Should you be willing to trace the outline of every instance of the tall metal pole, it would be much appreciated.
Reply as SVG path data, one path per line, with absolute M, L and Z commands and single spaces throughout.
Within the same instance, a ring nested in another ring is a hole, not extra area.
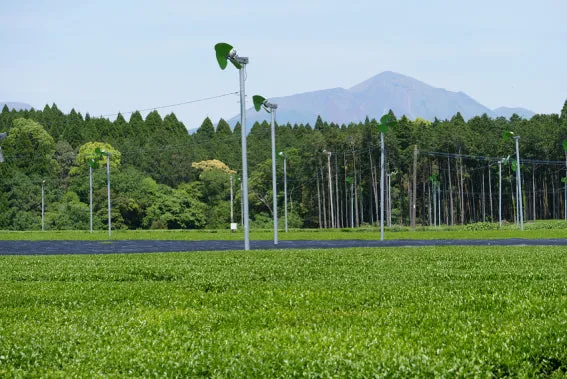
M 350 214 L 351 218 L 351 228 L 354 228 L 354 188 L 353 183 L 350 183 L 351 199 L 351 210 Z
M 89 197 L 90 220 L 90 231 L 92 234 L 93 230 L 93 204 L 92 199 L 93 201 L 93 185 L 92 172 L 92 168 L 93 167 L 89 166 L 89 186 L 90 190 Z
M 230 175 L 230 201 L 231 207 L 230 214 L 231 226 L 234 222 L 234 207 L 233 183 L 233 175 Z
M 441 198 L 440 183 L 437 183 L 437 187 L 438 203 L 438 226 L 441 226 L 442 222 L 441 221 Z
M 436 202 L 437 204 L 436 187 L 436 183 L 434 180 L 433 185 L 433 220 L 434 228 L 438 227 L 437 226 L 437 207 Z
M 332 181 L 331 168 L 330 161 L 332 152 L 324 151 L 327 153 L 328 163 L 328 171 L 329 179 L 328 177 L 329 193 L 330 212 L 331 220 L 331 228 L 335 227 L 334 217 L 333 202 Z
M 0 163 L 3 163 L 5 161 L 4 157 L 2 153 L 2 149 L 0 145 Z M 4 133 L 0 133 L 0 141 L 1 141 L 7 137 L 7 132 L 2 132 Z
M 240 62 L 243 68 L 239 69 L 240 91 L 241 119 L 241 126 L 242 166 L 242 190 L 244 233 L 244 246 L 245 250 L 250 250 L 249 229 L 249 213 L 248 190 L 247 144 L 246 139 L 247 139 L 246 130 L 246 116 L 245 93 L 245 69 L 249 59 L 245 58 L 245 61 Z
M 284 159 L 284 167 L 283 165 L 284 173 L 284 205 L 285 225 L 285 231 L 287 234 L 288 230 L 288 220 L 287 191 L 287 157 L 284 153 L 283 155 Z M 279 154 L 282 155 L 282 153 Z
M 391 204 L 391 174 L 389 174 L 387 175 L 388 179 L 388 226 L 391 227 Z
M 271 110 L 271 134 L 272 156 L 272 178 L 273 200 L 273 220 L 274 232 L 273 230 L 274 238 L 274 244 L 277 245 L 278 243 L 278 223 L 277 200 L 277 193 L 276 170 L 276 155 L 275 132 L 275 106 Z
M 499 172 L 499 226 L 501 229 L 502 225 L 502 160 L 498 160 Z
M 42 189 L 41 194 L 42 200 L 41 211 L 41 217 L 42 231 L 44 231 L 44 188 L 45 180 L 43 180 L 42 183 Z
M 108 217 L 108 232 L 109 238 L 111 235 L 111 208 L 110 187 L 110 153 L 108 153 L 107 156 L 107 189 Z
M 517 180 L 518 202 L 518 214 L 520 222 L 520 228 L 523 232 L 524 228 L 523 211 L 522 191 L 521 186 L 520 162 L 519 147 L 519 136 L 514 136 L 515 141 L 516 145 L 516 159 L 517 163 L 516 176 Z
M 384 180 L 385 176 L 384 167 L 384 134 L 385 133 L 381 132 L 381 164 L 380 168 L 381 172 L 380 187 L 380 240 L 383 241 L 384 239 Z
M 416 196 L 417 198 L 417 165 L 418 149 L 417 145 L 414 145 L 413 158 L 413 173 L 412 171 L 413 179 L 413 183 L 411 189 L 411 193 L 412 195 L 410 207 L 411 208 L 410 217 L 410 225 L 412 229 L 416 229 L 416 219 L 417 201 Z

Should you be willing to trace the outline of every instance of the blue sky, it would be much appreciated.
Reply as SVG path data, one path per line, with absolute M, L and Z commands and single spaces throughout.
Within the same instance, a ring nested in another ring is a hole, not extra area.
M 383 71 L 389 70 L 413 77 L 434 86 L 466 93 L 488 107 L 521 106 L 539 113 L 558 113 L 567 97 L 567 0 L 514 1 L 504 0 L 451 1 L 447 0 L 353 1 L 316 0 L 256 1 L 54 1 L 0 0 L 0 101 L 21 101 L 42 109 L 45 104 L 56 103 L 65 113 L 74 108 L 84 114 L 103 115 L 183 102 L 238 91 L 238 72 L 230 67 L 223 72 L 217 67 L 213 45 L 222 41 L 231 43 L 241 56 L 249 56 L 246 88 L 249 106 L 252 94 L 260 94 L 268 98 L 334 87 L 348 88 Z M 227 119 L 239 113 L 238 95 L 161 110 L 162 116 L 172 111 L 191 129 L 198 127 L 207 115 L 216 123 L 221 116 Z

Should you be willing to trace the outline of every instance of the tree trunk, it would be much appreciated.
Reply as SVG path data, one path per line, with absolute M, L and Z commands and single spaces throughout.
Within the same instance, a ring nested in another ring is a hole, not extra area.
M 549 216 L 549 200 L 547 183 L 544 179 L 543 181 L 543 206 L 544 212 L 543 214 L 545 218 L 548 218 Z
M 449 189 L 450 209 L 450 225 L 453 226 L 454 224 L 454 208 L 453 197 L 452 178 L 451 167 L 450 163 L 450 159 L 448 156 L 447 160 L 448 164 L 448 175 Z
M 517 201 L 516 197 L 517 195 L 517 186 L 513 186 L 512 181 L 512 177 L 510 171 L 510 167 L 508 170 L 510 188 L 511 192 L 512 207 L 512 211 L 511 215 L 514 221 L 514 223 L 519 223 L 519 219 L 517 213 L 516 201 Z
M 321 164 L 320 168 L 321 182 L 321 189 L 322 201 L 323 207 L 322 205 L 323 213 L 323 226 L 326 230 L 328 224 L 327 223 L 327 207 L 326 202 L 325 183 L 324 170 Z
M 410 219 L 410 224 L 411 226 L 412 215 L 412 211 L 413 199 L 412 195 L 413 191 L 412 183 L 410 179 L 408 173 L 407 180 L 408 202 L 408 215 Z M 402 202 L 400 202 L 400 208 L 402 208 Z M 400 212 L 402 215 L 406 212 Z
M 341 208 L 340 199 L 343 199 L 342 198 L 339 193 L 338 176 L 338 167 L 337 156 L 335 153 L 335 201 L 336 199 L 335 208 L 336 213 L 335 218 L 336 225 L 337 229 L 342 227 L 341 220 Z
M 462 158 L 463 157 L 459 156 L 460 165 L 460 176 L 461 174 L 460 183 L 460 191 L 461 211 L 461 225 L 464 225 L 465 221 L 465 216 L 464 195 L 464 182 L 463 167 Z M 461 151 L 459 148 L 459 154 L 460 156 Z
M 328 179 L 328 184 L 329 192 L 328 190 L 329 200 L 329 204 L 330 228 L 335 228 L 334 210 L 333 201 L 332 179 L 331 160 L 331 153 L 327 153 L 327 157 Z
M 486 208 L 485 189 L 485 178 L 484 171 L 483 169 L 482 176 L 482 201 L 481 199 L 482 207 L 482 216 L 483 222 L 486 222 Z
M 438 223 L 440 227 L 442 223 L 441 220 L 441 182 L 437 183 L 437 214 L 437 223 Z
M 533 164 L 532 169 L 532 200 L 533 216 L 533 220 L 535 221 L 537 216 L 536 215 L 536 189 L 535 174 L 535 170 L 536 166 L 537 165 Z
M 492 187 L 491 182 L 491 170 L 489 165 L 488 172 L 489 187 L 490 213 L 490 218 L 491 222 L 494 222 L 493 205 Z
M 371 174 L 372 184 L 372 188 L 374 199 L 375 210 L 376 220 L 380 220 L 379 205 L 378 195 L 377 182 L 377 177 L 376 166 L 373 164 L 372 155 L 373 154 L 369 153 L 370 161 Z
M 552 217 L 553 219 L 557 219 L 556 210 L 556 200 L 555 181 L 555 175 L 553 172 L 551 176 L 552 192 L 552 209 L 553 209 L 552 213 Z
M 413 177 L 412 196 L 412 200 L 410 222 L 412 229 L 416 229 L 416 208 L 417 186 L 417 164 L 418 146 L 414 144 L 413 161 Z
M 470 192 L 469 201 L 470 207 L 472 207 L 471 211 L 472 217 L 470 218 L 470 222 L 475 222 L 478 220 L 476 212 L 476 208 L 474 192 L 474 181 L 471 176 L 470 185 Z
M 387 177 L 387 186 L 388 184 L 387 191 L 387 208 L 386 206 L 387 213 L 388 227 L 391 227 L 391 174 L 388 174 Z
M 356 158 L 353 151 L 353 157 L 354 177 L 354 186 L 355 206 L 355 223 L 356 227 L 360 227 L 359 219 L 360 221 L 359 217 L 358 188 L 358 176 L 356 166 Z
M 319 174 L 317 171 L 316 180 L 317 190 L 318 210 L 319 228 L 322 228 L 322 216 L 321 201 L 321 197 L 319 179 Z
M 430 227 L 432 224 L 432 205 L 431 190 L 431 186 L 430 181 L 427 186 L 428 202 L 428 208 L 427 206 L 428 212 L 428 223 L 427 223 Z M 427 184 L 423 183 L 423 188 L 425 194 L 425 189 L 426 185 Z
M 348 201 L 347 176 L 347 167 L 346 153 L 343 153 L 344 176 L 344 208 L 343 212 L 344 218 L 344 225 L 348 225 L 348 218 L 349 212 L 347 211 L 349 202 Z
M 428 206 L 427 202 L 428 200 L 426 194 L 431 190 L 431 186 L 429 181 L 423 181 L 422 184 L 422 189 L 423 193 L 422 200 L 422 213 L 421 211 L 422 217 L 422 225 L 424 226 L 426 225 L 431 225 L 431 222 L 428 224 L 427 215 L 427 206 Z
M 360 218 L 360 222 L 361 224 L 364 223 L 364 198 L 362 190 L 362 186 L 359 186 L 358 190 L 360 191 L 359 199 L 360 205 L 359 203 Z M 360 170 L 359 171 L 359 183 L 362 183 L 362 174 Z M 361 166 L 362 168 L 362 163 Z

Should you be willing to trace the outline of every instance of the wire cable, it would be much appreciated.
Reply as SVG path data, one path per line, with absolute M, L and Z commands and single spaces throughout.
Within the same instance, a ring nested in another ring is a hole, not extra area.
M 109 114 L 104 114 L 99 117 L 105 117 L 116 116 L 119 114 L 130 114 L 136 112 L 142 112 L 151 111 L 159 109 L 169 108 L 173 107 L 205 101 L 225 97 L 231 95 L 239 94 L 239 91 L 232 92 L 223 94 L 210 97 L 197 99 L 173 104 L 158 106 L 149 108 L 130 111 L 125 112 L 121 112 Z

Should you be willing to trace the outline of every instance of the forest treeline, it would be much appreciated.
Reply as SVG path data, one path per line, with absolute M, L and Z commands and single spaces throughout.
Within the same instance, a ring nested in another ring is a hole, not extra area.
M 84 116 L 74 110 L 65 115 L 54 104 L 41 110 L 10 110 L 5 106 L 0 115 L 0 132 L 8 132 L 0 144 L 4 160 L 0 165 L 0 230 L 41 230 L 41 186 L 44 190 L 45 229 L 89 229 L 90 169 L 93 180 L 94 229 L 104 229 L 107 225 L 107 186 L 106 157 L 96 156 L 96 148 L 110 152 L 112 227 L 118 229 L 161 229 L 228 228 L 233 207 L 234 222 L 240 222 L 241 125 L 237 124 L 233 130 L 222 118 L 216 127 L 208 117 L 192 135 L 173 113 L 162 118 L 156 110 L 144 117 L 138 112 L 132 113 L 127 121 L 120 113 L 114 121 L 101 117 Z M 394 225 L 462 224 L 498 221 L 499 190 L 502 194 L 502 218 L 508 222 L 516 221 L 515 141 L 501 139 L 504 131 L 512 131 L 519 137 L 524 220 L 565 218 L 565 184 L 567 156 L 562 143 L 567 137 L 567 100 L 560 113 L 535 115 L 529 121 L 514 115 L 510 119 L 479 116 L 466 121 L 458 113 L 449 120 L 410 120 L 403 115 L 385 135 L 386 174 L 385 199 L 386 223 Z M 288 227 L 342 228 L 376 223 L 379 219 L 380 179 L 380 136 L 374 119 L 342 126 L 319 119 L 314 124 L 276 125 L 276 140 L 278 159 L 278 214 L 282 228 L 284 196 L 283 156 L 287 156 Z M 264 122 L 251 125 L 248 136 L 249 198 L 252 228 L 271 228 L 272 203 L 270 126 Z M 235 201 L 229 201 L 232 186 Z M 510 156 L 501 166 L 497 162 Z

